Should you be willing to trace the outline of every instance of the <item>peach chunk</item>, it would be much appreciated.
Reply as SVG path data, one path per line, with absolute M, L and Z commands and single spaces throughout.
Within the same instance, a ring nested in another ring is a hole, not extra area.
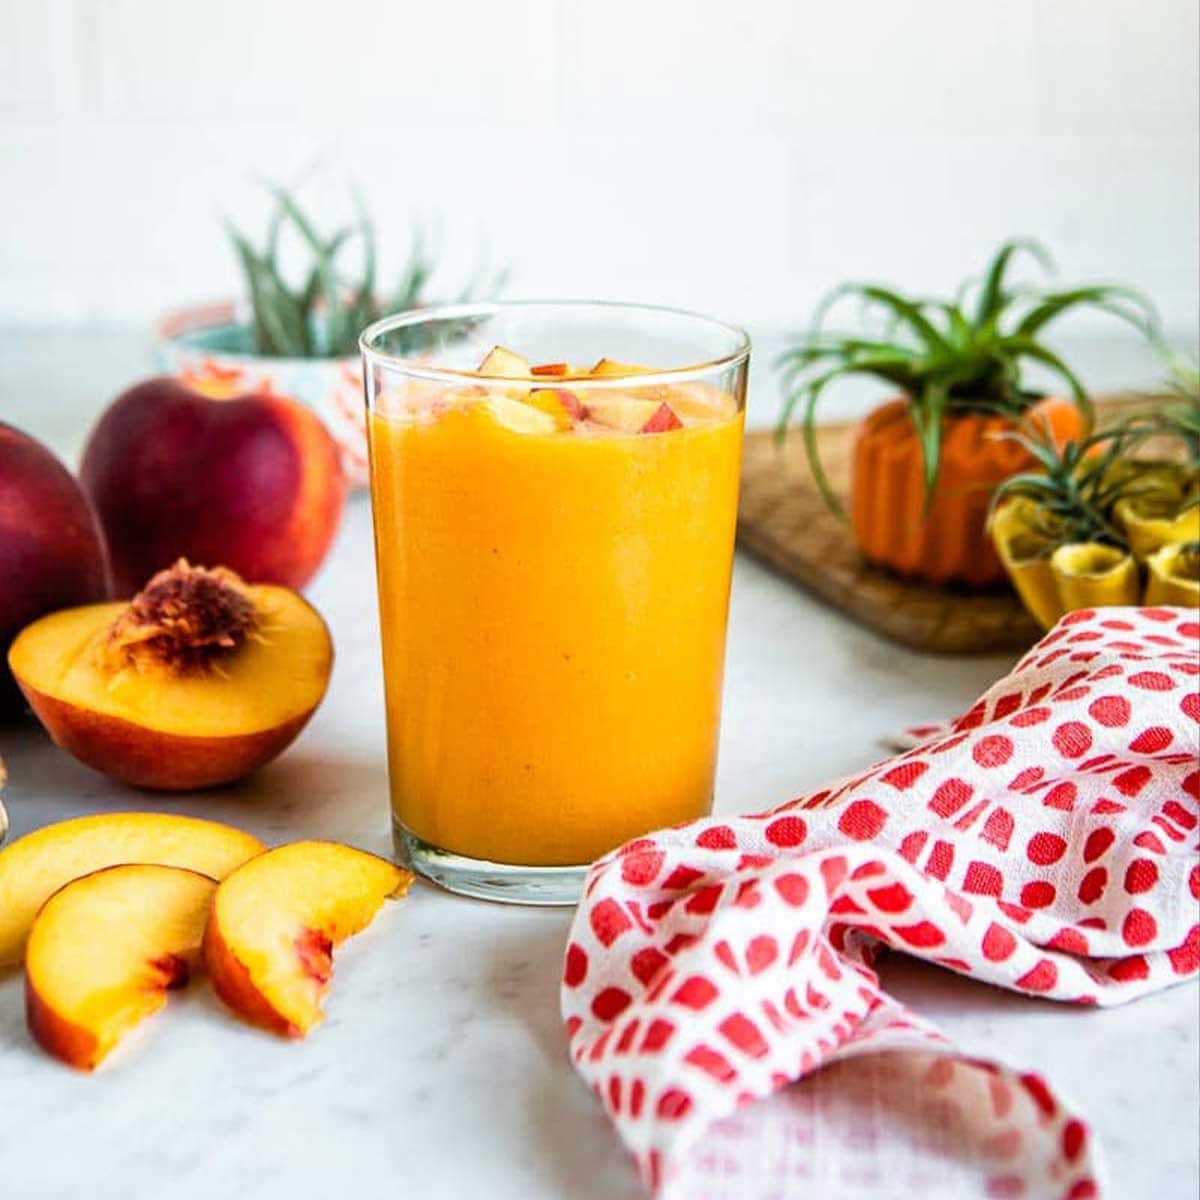
M 181 815 L 131 812 L 92 815 L 59 822 L 31 832 L 0 851 L 0 969 L 20 963 L 35 915 L 50 896 L 73 879 L 117 864 L 135 862 L 188 868 L 219 880 L 266 848 L 258 839 L 230 826 Z
M 620 377 L 653 373 L 654 369 L 638 365 L 624 363 L 602 357 L 590 370 L 591 376 L 604 377 Z
M 164 1005 L 166 990 L 183 986 L 198 959 L 216 880 L 184 868 L 147 864 L 112 866 L 70 882 L 47 901 L 33 923 L 26 956 L 26 1011 L 29 1030 L 44 1050 L 75 1068 L 94 1069 L 128 1030 Z
M 321 1003 L 332 976 L 332 948 L 368 925 L 385 899 L 404 895 L 412 883 L 413 874 L 379 857 L 333 842 L 309 841 L 285 845 L 261 855 L 230 875 L 217 890 L 205 939 L 205 961 L 216 992 L 233 1011 L 246 1020 L 286 1037 L 303 1037 L 322 1018 Z
M 504 428 L 521 434 L 544 434 L 556 432 L 560 427 L 555 416 L 529 403 L 503 395 L 493 395 L 480 405 L 479 409 Z
M 640 429 L 640 433 L 653 433 L 666 432 L 683 428 L 683 424 L 669 404 L 662 402 L 647 422 Z
M 530 364 L 524 357 L 502 346 L 495 346 L 484 358 L 477 369 L 478 374 L 493 378 L 529 378 L 531 374 Z
M 562 379 L 570 379 L 586 377 L 590 374 L 590 368 L 571 362 L 556 361 L 556 362 L 533 364 L 530 368 L 530 374 L 536 378 L 545 378 L 552 377 Z
M 709 384 L 692 382 L 672 385 L 669 391 L 669 402 L 672 409 L 683 423 L 708 423 L 733 417 L 736 413 L 736 402 L 731 394 Z
M 626 433 L 640 433 L 657 416 L 662 403 L 654 400 L 640 399 L 623 392 L 617 392 L 589 401 L 587 412 L 589 419 L 606 427 Z
M 574 392 L 563 388 L 538 388 L 531 391 L 523 402 L 551 416 L 554 420 L 557 430 L 564 431 L 571 429 L 576 422 L 586 418 L 586 409 Z

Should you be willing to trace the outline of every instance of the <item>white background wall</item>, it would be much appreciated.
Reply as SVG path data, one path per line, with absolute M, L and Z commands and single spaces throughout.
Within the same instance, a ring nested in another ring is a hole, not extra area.
M 696 306 L 754 324 L 799 323 L 819 293 L 842 277 L 873 276 L 924 289 L 949 288 L 1008 233 L 1037 233 L 1053 246 L 1067 276 L 1129 279 L 1151 292 L 1182 339 L 1195 338 L 1200 248 L 1196 0 L 822 0 L 335 0 L 0 0 L 0 324 L 144 322 L 169 305 L 234 291 L 236 272 L 217 220 L 224 211 L 254 226 L 263 208 L 254 173 L 288 179 L 317 158 L 329 165 L 313 201 L 338 216 L 344 174 L 364 182 L 392 264 L 399 263 L 412 217 L 441 212 L 461 268 L 483 237 L 517 268 L 513 293 L 625 296 Z

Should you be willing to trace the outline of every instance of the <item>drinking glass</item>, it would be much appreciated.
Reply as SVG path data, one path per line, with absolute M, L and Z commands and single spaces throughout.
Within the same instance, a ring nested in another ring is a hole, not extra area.
M 547 904 L 576 902 L 588 863 L 634 837 L 709 813 L 713 796 L 749 345 L 743 331 L 701 315 L 645 305 L 571 301 L 473 304 L 413 311 L 382 319 L 362 334 L 392 808 L 397 855 L 415 870 L 452 891 L 498 900 Z

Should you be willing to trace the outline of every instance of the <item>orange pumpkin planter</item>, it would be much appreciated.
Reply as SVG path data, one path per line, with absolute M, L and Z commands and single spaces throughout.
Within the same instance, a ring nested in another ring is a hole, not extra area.
M 906 399 L 901 397 L 877 408 L 862 422 L 854 442 L 849 515 L 855 540 L 863 555 L 877 565 L 937 584 L 957 583 L 980 588 L 1003 582 L 1006 573 L 985 530 L 993 488 L 1007 478 L 1036 466 L 1034 458 L 1016 441 L 996 436 L 1014 431 L 1013 421 L 992 413 L 963 411 L 944 418 L 940 474 L 927 504 L 922 450 Z M 1086 436 L 1085 417 L 1073 402 L 1049 397 L 1028 410 L 1028 419 L 1049 430 L 1057 445 Z
M 1090 432 L 1090 406 L 1085 389 L 1070 367 L 1040 339 L 1045 327 L 1073 308 L 1092 307 L 1127 321 L 1149 336 L 1157 333 L 1155 310 L 1137 291 L 1116 285 L 1093 285 L 1061 291 L 1009 287 L 1006 277 L 1013 256 L 1024 251 L 1048 267 L 1048 256 L 1037 243 L 1010 240 L 995 253 L 978 288 L 961 289 L 954 300 L 911 298 L 882 285 L 853 283 L 839 286 L 819 305 L 808 331 L 781 357 L 785 403 L 779 429 L 782 435 L 794 409 L 801 407 L 806 447 L 815 482 L 831 509 L 843 509 L 819 461 L 815 423 L 818 403 L 832 384 L 853 375 L 867 375 L 901 390 L 901 397 L 879 407 L 862 422 L 853 449 L 849 519 L 855 540 L 864 557 L 874 564 L 929 583 L 984 587 L 1001 583 L 1006 575 L 986 529 L 989 509 L 996 486 L 1038 467 L 1029 446 L 1050 439 L 1057 447 L 1082 444 Z M 846 297 L 859 300 L 866 314 L 882 317 L 880 332 L 836 333 L 823 327 L 832 310 Z M 1044 399 L 1023 384 L 1023 367 L 1030 361 L 1057 377 L 1070 399 Z

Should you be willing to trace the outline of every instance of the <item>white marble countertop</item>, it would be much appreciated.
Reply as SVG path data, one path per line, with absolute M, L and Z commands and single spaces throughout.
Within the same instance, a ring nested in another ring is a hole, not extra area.
M 635 1177 L 600 1110 L 568 1064 L 557 1008 L 557 983 L 569 912 L 502 907 L 459 899 L 421 884 L 340 952 L 325 1023 L 303 1043 L 283 1042 L 231 1020 L 202 985 L 173 996 L 166 1011 L 140 1028 L 94 1077 L 79 1075 L 38 1053 L 25 1031 L 20 976 L 0 977 L 0 1196 L 17 1200 L 134 1200 L 143 1197 L 317 1200 L 350 1193 L 364 1200 L 407 1194 L 431 1198 L 631 1200 L 640 1195 Z M 937 660 L 881 641 L 747 559 L 738 558 L 732 608 L 717 808 L 730 812 L 762 808 L 878 756 L 877 738 L 905 724 L 962 710 L 1008 665 L 1003 657 Z M 1197 988 L 1192 984 L 1114 1011 L 1079 1011 L 1018 997 L 904 960 L 892 959 L 882 971 L 891 988 L 966 1047 L 1041 1069 L 1088 1115 L 1104 1148 L 1115 1199 L 1192 1200 L 1200 1170 L 1196 1128 L 1200 1094 Z M 165 804 L 246 827 L 271 843 L 305 837 L 336 837 L 385 854 L 389 850 L 382 703 L 367 505 L 360 496 L 351 504 L 334 553 L 309 594 L 331 625 L 339 654 L 329 697 L 302 738 L 283 758 L 238 788 Z M 0 337 L 0 414 L 70 454 L 98 408 L 140 369 L 128 339 L 78 343 L 63 400 L 53 365 L 71 341 L 47 339 L 45 353 L 13 352 L 14 339 Z M 38 730 L 0 729 L 12 836 L 81 812 L 163 805 L 92 773 L 54 749 Z

